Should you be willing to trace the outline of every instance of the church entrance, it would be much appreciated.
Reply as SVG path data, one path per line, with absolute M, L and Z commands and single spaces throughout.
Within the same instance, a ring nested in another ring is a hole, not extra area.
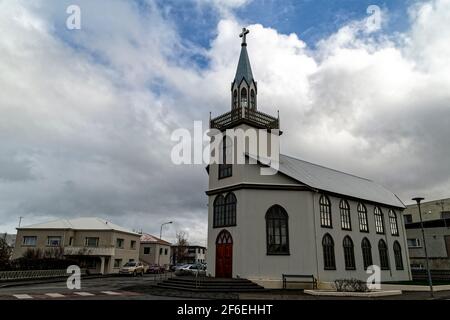
M 232 278 L 232 264 L 233 242 L 232 237 L 230 233 L 226 230 L 222 230 L 219 234 L 216 240 L 216 269 L 215 276 L 218 278 Z

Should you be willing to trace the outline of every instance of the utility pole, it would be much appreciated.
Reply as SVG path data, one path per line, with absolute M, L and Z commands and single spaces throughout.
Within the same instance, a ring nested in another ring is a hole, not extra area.
M 429 265 L 429 260 L 427 250 L 425 234 L 422 217 L 421 210 L 420 202 L 425 199 L 422 197 L 416 197 L 412 199 L 412 200 L 416 201 L 418 206 L 419 212 L 420 221 L 422 234 L 424 250 L 426 261 L 426 265 L 430 290 L 431 297 L 434 298 L 433 286 L 432 281 L 431 273 Z

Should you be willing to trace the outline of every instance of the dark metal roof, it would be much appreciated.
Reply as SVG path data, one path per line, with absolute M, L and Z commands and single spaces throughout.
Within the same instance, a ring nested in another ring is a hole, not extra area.
M 240 55 L 237 69 L 234 81 L 239 85 L 242 81 L 244 78 L 249 85 L 253 80 L 254 80 L 248 55 L 246 47 L 246 45 L 241 46 L 241 51 Z

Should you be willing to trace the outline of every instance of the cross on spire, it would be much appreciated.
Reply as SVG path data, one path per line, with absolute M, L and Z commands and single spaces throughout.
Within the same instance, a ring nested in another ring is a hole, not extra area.
M 243 38 L 242 41 L 242 46 L 246 46 L 247 45 L 246 40 L 246 36 L 250 31 L 244 27 L 243 29 L 242 27 L 242 33 L 238 36 L 242 38 Z

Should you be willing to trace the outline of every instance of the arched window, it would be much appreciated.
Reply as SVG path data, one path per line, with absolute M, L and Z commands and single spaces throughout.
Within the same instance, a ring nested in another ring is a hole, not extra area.
M 224 224 L 225 210 L 225 199 L 222 195 L 218 195 L 215 199 L 214 202 L 213 207 L 213 227 L 219 227 L 223 225 Z
M 251 109 L 256 109 L 256 99 L 255 92 L 252 88 L 250 95 L 250 99 Z
M 335 258 L 334 249 L 334 242 L 332 238 L 329 234 L 325 234 L 322 240 L 323 251 L 324 267 L 325 270 L 336 270 Z
M 369 232 L 367 214 L 367 210 L 364 204 L 360 203 L 359 203 L 357 208 L 358 214 L 359 224 L 359 228 L 361 232 Z
M 322 195 L 319 200 L 320 214 L 321 226 L 330 228 L 332 227 L 331 210 L 331 205 L 329 200 L 327 196 L 323 195 Z
M 233 108 L 237 108 L 238 107 L 237 94 L 237 90 L 235 89 L 233 93 Z
M 376 229 L 376 233 L 380 234 L 384 234 L 384 223 L 383 214 L 380 208 L 379 207 L 375 207 L 374 211 L 375 223 Z
M 353 242 L 349 236 L 346 236 L 343 241 L 344 256 L 345 262 L 345 266 L 346 270 L 354 270 L 356 269 L 354 251 L 354 247 Z
M 248 99 L 247 92 L 246 88 L 242 88 L 241 93 L 241 107 L 247 108 L 245 107 L 247 107 L 247 103 Z
M 389 210 L 389 221 L 390 225 L 391 235 L 396 236 L 400 235 L 399 234 L 398 226 L 397 221 L 397 217 L 395 211 L 391 210 Z
M 289 254 L 289 244 L 288 221 L 288 215 L 284 208 L 278 205 L 273 205 L 267 212 L 265 217 L 266 219 L 266 229 L 267 251 L 267 255 L 278 255 Z
M 348 202 L 346 200 L 342 199 L 339 206 L 340 207 L 341 227 L 344 230 L 351 230 L 351 226 L 350 209 Z
M 361 245 L 363 258 L 364 268 L 366 271 L 369 266 L 373 265 L 372 254 L 370 241 L 366 238 L 365 237 L 362 241 Z
M 398 241 L 395 241 L 393 247 L 395 259 L 396 269 L 399 270 L 403 270 L 403 261 L 402 256 L 401 247 Z
M 223 226 L 235 226 L 236 224 L 236 210 L 237 200 L 235 194 L 231 192 L 226 196 L 225 201 L 225 225 Z
M 381 239 L 378 244 L 379 255 L 380 259 L 380 266 L 382 270 L 389 270 L 388 249 L 386 244 L 384 240 L 382 239 Z

